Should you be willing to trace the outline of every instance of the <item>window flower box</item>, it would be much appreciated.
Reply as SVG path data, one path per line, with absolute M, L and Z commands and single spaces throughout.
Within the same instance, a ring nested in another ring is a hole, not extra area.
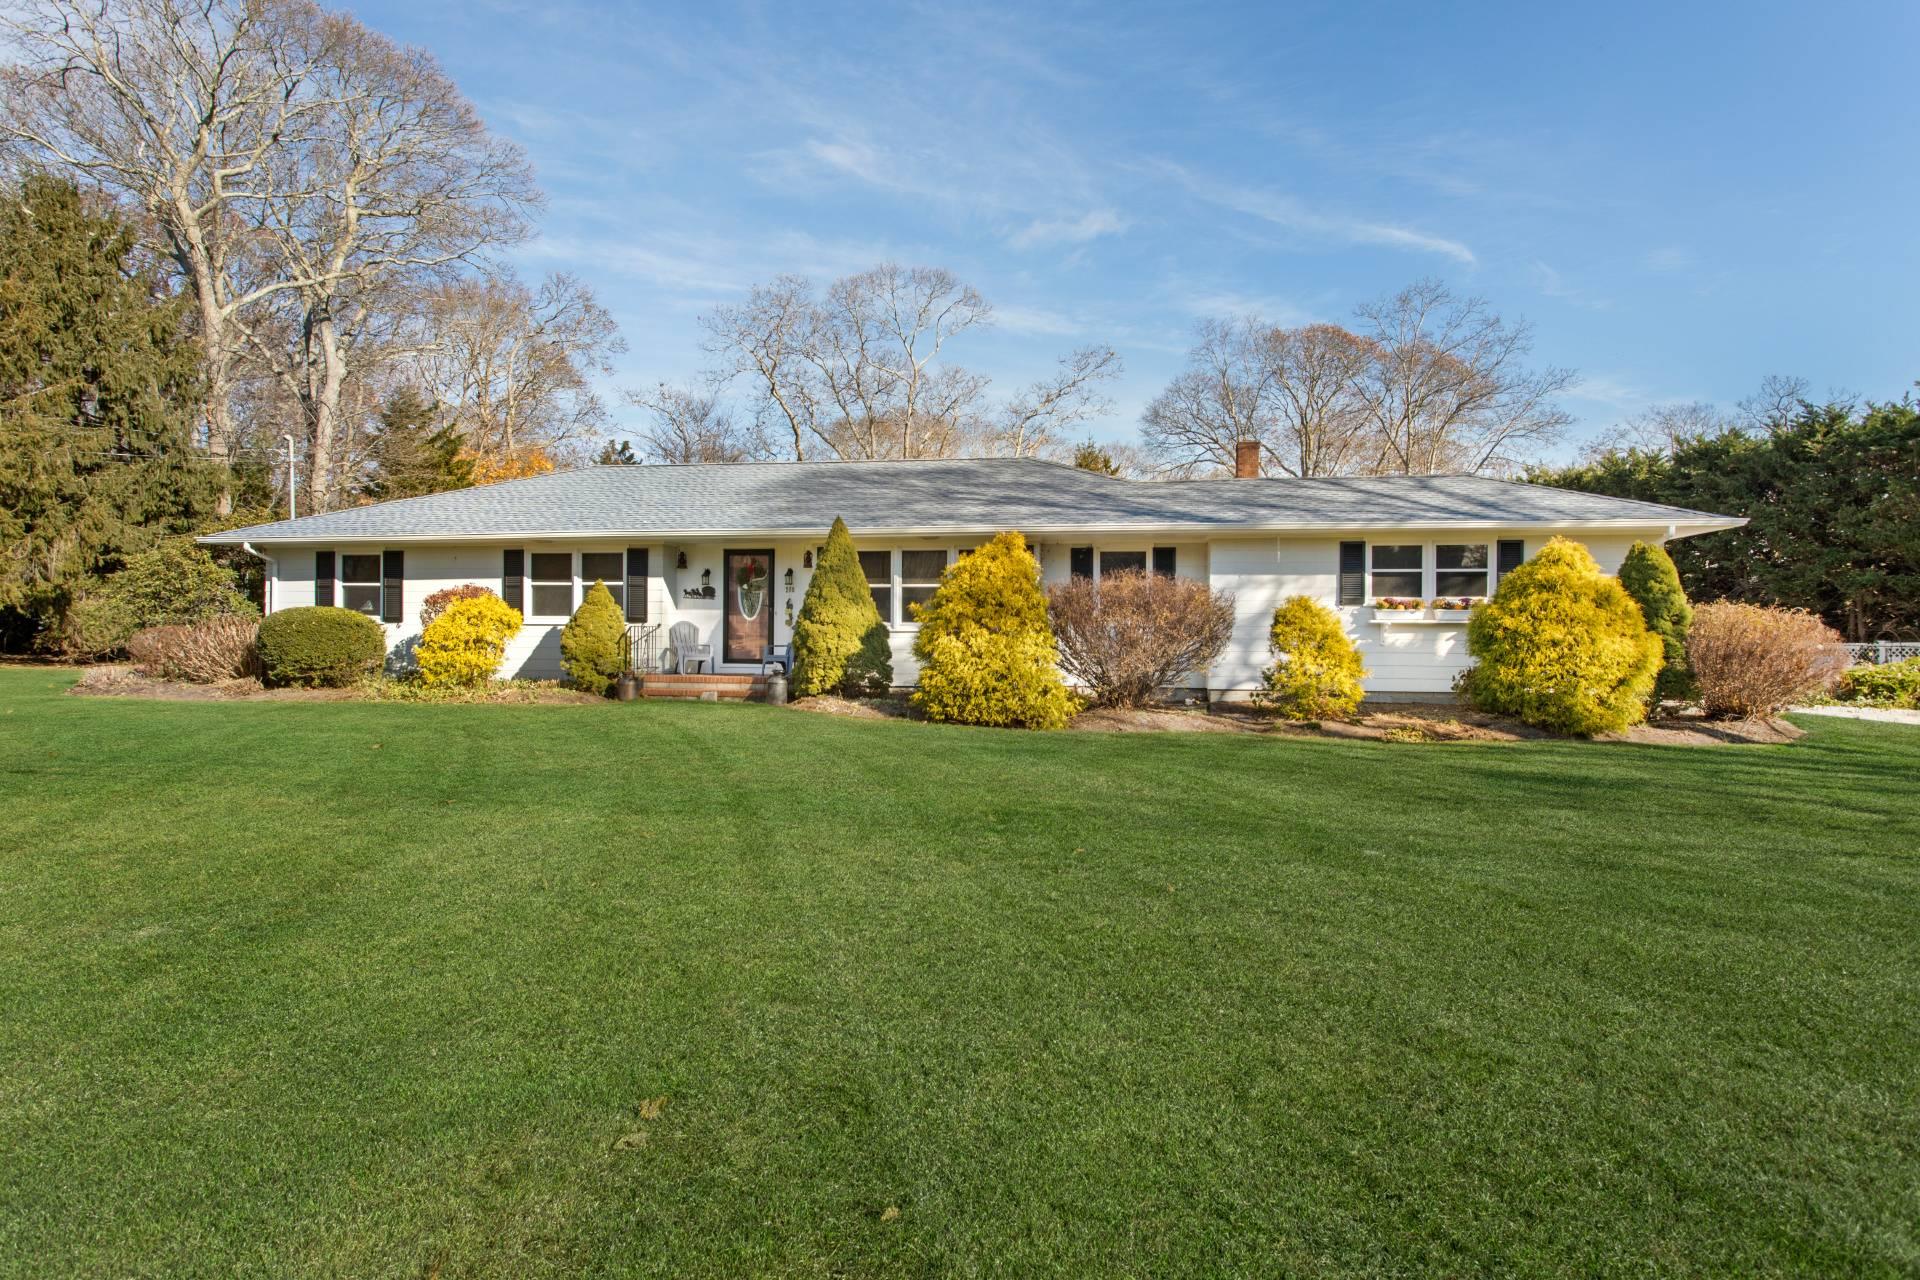
M 1435 621 L 1464 623 L 1470 619 L 1472 609 L 1483 601 L 1470 597 L 1441 597 L 1430 601 Z

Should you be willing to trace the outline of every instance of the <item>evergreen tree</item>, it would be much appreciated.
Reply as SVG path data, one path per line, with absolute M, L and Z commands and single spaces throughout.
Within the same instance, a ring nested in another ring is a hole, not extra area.
M 1618 576 L 1623 587 L 1641 607 L 1648 630 L 1661 638 L 1665 657 L 1653 692 L 1654 701 L 1684 701 L 1695 692 L 1686 654 L 1686 636 L 1692 621 L 1692 611 L 1672 559 L 1661 546 L 1635 541 L 1623 561 Z
M 0 189 L 0 544 L 0 610 L 13 615 L 12 635 L 31 631 L 41 643 L 56 643 L 65 615 L 98 578 L 167 535 L 189 532 L 218 496 L 218 472 L 195 451 L 191 435 L 202 388 L 198 348 L 182 334 L 187 305 L 163 289 L 151 270 L 137 259 L 135 232 L 116 211 L 50 175 L 30 175 L 17 185 Z
M 608 442 L 596 457 L 595 462 L 599 465 L 639 465 L 640 460 L 635 454 L 630 441 L 622 440 Z
M 793 631 L 794 669 L 791 688 L 796 696 L 882 692 L 892 683 L 890 639 L 860 565 L 854 543 L 844 521 L 836 517 L 816 566 Z
M 408 497 L 469 487 L 475 483 L 473 459 L 463 451 L 463 439 L 454 426 L 435 427 L 436 409 L 416 387 L 405 386 L 390 394 L 380 410 L 378 431 L 370 448 L 374 468 L 361 490 L 375 500 Z
M 1109 476 L 1119 476 L 1121 468 L 1110 452 L 1089 439 L 1075 448 L 1073 465 L 1078 468 Z
M 913 648 L 922 668 L 912 702 L 929 719 L 971 724 L 1042 729 L 1063 728 L 1078 708 L 1060 675 L 1056 639 L 1050 624 L 1038 565 L 1019 532 L 1003 532 L 947 569 L 932 599 L 915 613 L 921 627 Z

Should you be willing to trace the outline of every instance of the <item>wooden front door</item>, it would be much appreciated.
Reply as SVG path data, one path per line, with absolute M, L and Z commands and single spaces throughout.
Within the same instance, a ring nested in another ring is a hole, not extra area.
M 726 550 L 723 556 L 724 635 L 722 660 L 727 663 L 760 663 L 773 635 L 774 559 L 772 550 Z

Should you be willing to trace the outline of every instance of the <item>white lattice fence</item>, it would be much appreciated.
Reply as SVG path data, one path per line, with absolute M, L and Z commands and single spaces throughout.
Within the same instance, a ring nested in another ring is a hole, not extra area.
M 1880 665 L 1920 657 L 1920 641 L 1878 641 L 1880 642 L 1850 643 L 1845 645 L 1856 665 L 1863 664 Z

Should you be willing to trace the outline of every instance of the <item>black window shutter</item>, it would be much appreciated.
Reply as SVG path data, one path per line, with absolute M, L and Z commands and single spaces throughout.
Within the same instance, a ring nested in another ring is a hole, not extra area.
M 1498 540 L 1497 545 L 1497 553 L 1496 560 L 1498 577 L 1502 577 L 1520 566 L 1525 558 L 1525 545 L 1523 540 Z
M 1352 606 L 1364 604 L 1366 594 L 1366 545 L 1364 541 L 1342 541 L 1339 545 L 1339 561 L 1337 603 L 1341 606 Z
M 647 619 L 648 548 L 642 547 L 629 547 L 626 551 L 626 621 L 643 624 Z
M 509 549 L 504 552 L 503 565 L 502 599 L 506 604 L 524 613 L 524 551 L 520 549 Z
M 1094 552 L 1091 546 L 1070 548 L 1070 577 L 1092 579 L 1094 570 Z
M 1171 579 L 1176 575 L 1177 559 L 1176 548 L 1169 546 L 1157 546 L 1152 549 L 1152 565 L 1154 574 Z
M 402 622 L 404 574 L 404 554 L 402 550 L 388 549 L 383 552 L 382 577 L 382 621 L 388 623 Z
M 318 551 L 316 557 L 314 604 L 322 606 L 331 606 L 336 603 L 334 582 L 335 576 L 335 553 L 331 551 Z

